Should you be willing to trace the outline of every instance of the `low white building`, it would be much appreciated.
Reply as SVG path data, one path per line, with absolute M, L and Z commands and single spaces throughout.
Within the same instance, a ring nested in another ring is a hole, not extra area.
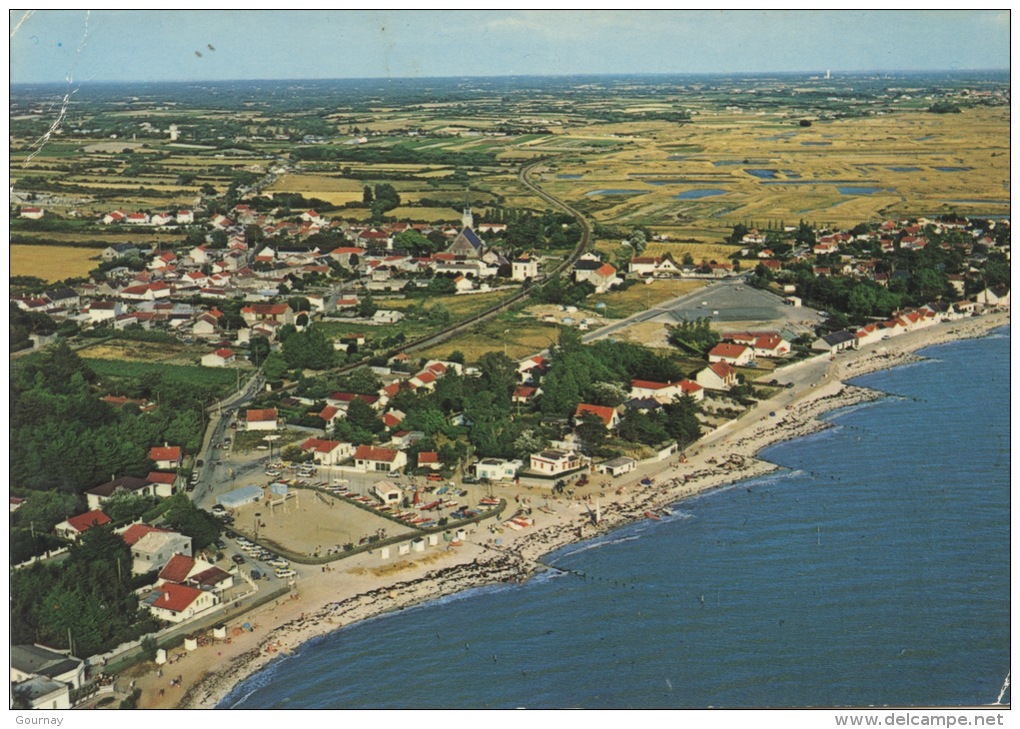
M 272 408 L 270 409 L 248 409 L 245 417 L 246 429 L 250 431 L 263 430 L 277 430 L 279 423 L 278 409 Z
M 575 452 L 549 449 L 530 455 L 530 470 L 539 474 L 549 476 L 557 476 L 581 468 L 584 464 L 584 457 Z
M 162 585 L 150 594 L 143 602 L 155 617 L 173 623 L 179 623 L 206 613 L 220 603 L 220 597 L 212 591 L 205 591 L 189 586 L 169 582 Z
M 335 465 L 354 456 L 354 445 L 348 442 L 321 439 L 317 438 L 309 438 L 301 446 L 303 451 L 311 453 L 315 463 L 322 465 Z
M 176 553 L 190 555 L 192 551 L 192 543 L 190 537 L 175 532 L 159 531 L 151 531 L 140 538 L 130 547 L 133 560 L 132 571 L 136 574 L 142 574 L 157 569 L 162 569 Z
M 221 348 L 202 357 L 201 362 L 202 366 L 209 367 L 224 367 L 236 361 L 236 354 L 230 349 Z
M 636 469 L 638 463 L 635 459 L 627 457 L 620 457 L 595 465 L 596 472 L 616 477 L 630 472 Z
M 471 466 L 477 478 L 483 478 L 492 481 L 513 480 L 524 465 L 522 461 L 518 460 L 506 460 L 494 458 L 486 458 L 480 460 Z

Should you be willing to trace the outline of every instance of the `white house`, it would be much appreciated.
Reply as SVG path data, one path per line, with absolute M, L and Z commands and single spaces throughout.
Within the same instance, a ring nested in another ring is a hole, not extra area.
M 201 362 L 202 366 L 209 367 L 224 367 L 236 361 L 236 355 L 232 350 L 222 348 L 201 357 Z
M 631 380 L 631 389 L 629 397 L 635 399 L 653 398 L 661 404 L 672 402 L 674 398 L 689 395 L 699 402 L 703 400 L 705 395 L 703 387 L 697 383 L 687 379 L 683 379 L 670 383 L 640 380 Z
M 586 415 L 591 415 L 597 417 L 608 430 L 614 430 L 619 426 L 620 422 L 619 414 L 615 408 L 583 403 L 579 403 L 575 411 L 574 418 L 575 425 L 580 425 Z
M 55 525 L 54 530 L 57 535 L 69 539 L 77 540 L 84 532 L 96 526 L 100 526 L 111 522 L 111 520 L 106 514 L 99 510 L 94 510 L 71 517 L 66 520 Z
M 549 449 L 530 455 L 530 470 L 546 476 L 557 476 L 581 468 L 584 463 L 583 457 L 579 453 Z
M 22 207 L 19 213 L 19 217 L 27 219 L 31 219 L 35 220 L 42 219 L 44 215 L 44 209 L 37 207 Z
M 492 458 L 483 458 L 471 466 L 477 478 L 483 478 L 492 481 L 513 480 L 524 465 L 522 461 L 518 460 L 507 460 Z
M 179 623 L 202 614 L 210 610 L 220 603 L 220 597 L 211 591 L 205 591 L 188 586 L 168 582 L 157 588 L 144 602 L 154 616 L 172 623 Z
M 703 387 L 707 389 L 718 390 L 728 390 L 737 384 L 736 371 L 728 362 L 715 362 L 697 373 L 696 378 L 696 382 Z
M 382 471 L 389 472 L 404 468 L 407 464 L 407 457 L 404 452 L 394 449 L 365 445 L 357 447 L 354 456 L 356 468 L 366 471 Z
M 179 446 L 169 446 L 165 443 L 163 447 L 154 447 L 149 450 L 149 459 L 155 462 L 158 469 L 167 470 L 176 469 L 181 466 L 183 458 L 182 448 Z
M 530 279 L 536 279 L 538 275 L 538 260 L 527 255 L 523 255 L 512 261 L 511 276 L 512 280 L 519 281 L 524 281 Z
M 710 363 L 721 362 L 726 362 L 732 365 L 737 366 L 746 365 L 755 361 L 755 351 L 751 347 L 725 342 L 723 342 L 712 348 L 708 353 L 708 360 Z
M 135 542 L 131 547 L 133 562 L 132 569 L 135 574 L 141 574 L 156 569 L 162 569 L 175 554 L 191 554 L 192 550 L 191 538 L 174 532 L 153 530 L 147 533 Z
M 354 448 L 351 443 L 317 438 L 309 438 L 301 445 L 301 449 L 312 454 L 314 462 L 323 465 L 335 465 L 354 456 Z
M 247 409 L 245 419 L 246 429 L 250 431 L 261 430 L 265 431 L 276 430 L 279 425 L 279 417 L 277 409 L 272 408 L 270 409 Z
M 86 491 L 87 502 L 90 509 L 96 510 L 101 508 L 102 504 L 116 493 L 127 492 L 151 496 L 155 494 L 154 486 L 145 479 L 124 476 L 102 484 Z

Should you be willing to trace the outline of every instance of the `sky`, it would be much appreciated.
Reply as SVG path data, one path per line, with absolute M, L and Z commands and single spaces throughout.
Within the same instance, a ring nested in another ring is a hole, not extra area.
M 12 83 L 342 78 L 650 73 L 823 72 L 1009 69 L 1010 14 L 1008 10 L 939 11 L 659 10 L 640 11 L 416 10 L 285 11 L 165 10 L 22 10 L 10 11 L 10 79 Z

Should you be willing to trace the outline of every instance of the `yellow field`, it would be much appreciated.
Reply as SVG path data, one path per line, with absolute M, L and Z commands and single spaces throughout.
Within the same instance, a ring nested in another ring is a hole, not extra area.
M 359 180 L 346 179 L 323 175 L 309 174 L 286 174 L 277 179 L 268 190 L 273 191 L 311 193 L 316 197 L 322 197 L 321 193 L 357 193 L 357 199 L 360 201 L 365 183 Z
M 57 246 L 13 245 L 10 249 L 10 276 L 22 275 L 35 276 L 48 281 L 60 281 L 68 278 L 85 277 L 89 271 L 98 266 L 99 262 L 97 249 Z
M 482 328 L 447 342 L 416 353 L 422 357 L 443 359 L 454 351 L 461 351 L 468 362 L 476 361 L 485 353 L 495 351 L 504 352 L 512 359 L 520 359 L 554 345 L 559 339 L 559 326 L 525 321 L 506 322 L 498 319 L 485 324 Z
M 599 154 L 572 155 L 577 161 L 562 157 L 540 182 L 551 193 L 588 208 L 598 221 L 624 226 L 643 224 L 673 237 L 718 239 L 736 223 L 795 225 L 801 218 L 815 225 L 851 226 L 863 221 L 955 211 L 966 214 L 1001 214 L 1009 211 L 1009 115 L 1005 108 L 971 108 L 960 114 L 935 115 L 918 111 L 826 122 L 803 128 L 775 115 L 752 116 L 707 109 L 684 128 L 657 122 L 599 125 L 597 140 L 609 132 L 626 137 L 630 143 Z M 596 190 L 636 190 L 635 194 L 590 196 Z M 718 190 L 723 194 L 683 199 L 677 195 L 698 195 L 707 190 Z M 570 137 L 585 136 L 583 127 L 570 130 Z M 580 179 L 560 179 L 557 174 L 582 174 Z
M 118 360 L 140 362 L 160 362 L 166 364 L 179 364 L 186 365 L 195 364 L 195 359 L 208 351 L 200 347 L 190 347 L 183 345 L 135 341 L 113 340 L 113 341 L 86 348 L 80 351 L 82 357 L 93 359 Z

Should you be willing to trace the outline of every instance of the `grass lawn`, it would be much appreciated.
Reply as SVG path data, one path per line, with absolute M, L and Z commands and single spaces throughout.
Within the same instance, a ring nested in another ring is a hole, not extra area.
M 621 319 L 646 310 L 660 303 L 694 291 L 706 285 L 704 281 L 657 280 L 649 284 L 638 283 L 623 291 L 616 291 L 589 297 L 585 303 L 585 308 L 594 310 L 597 303 L 605 303 L 605 309 L 598 310 L 603 316 L 613 319 Z

